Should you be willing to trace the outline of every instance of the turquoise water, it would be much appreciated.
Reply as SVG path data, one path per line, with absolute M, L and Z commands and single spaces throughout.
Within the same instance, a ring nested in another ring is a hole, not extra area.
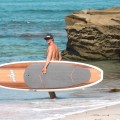
M 69 1 L 63 0 L 0 0 L 0 64 L 11 62 L 33 60 L 44 60 L 46 57 L 46 52 L 47 44 L 43 39 L 46 33 L 51 33 L 55 36 L 55 41 L 61 51 L 66 49 L 67 35 L 65 29 L 66 26 L 65 21 L 65 16 L 75 11 L 85 9 L 102 9 L 111 7 L 120 6 L 120 1 L 118 0 L 73 0 Z M 3 120 L 50 120 L 56 118 L 63 117 L 64 115 L 71 114 L 79 112 L 86 111 L 89 109 L 93 109 L 97 107 L 101 107 L 107 105 L 115 104 L 120 102 L 120 93 L 110 93 L 109 90 L 113 88 L 120 88 L 120 61 L 102 61 L 94 62 L 90 61 L 86 63 L 96 65 L 104 70 L 104 80 L 99 84 L 89 88 L 82 90 L 71 91 L 65 92 L 57 92 L 58 100 L 49 100 L 48 92 L 32 92 L 16 91 L 0 88 L 0 119 Z
M 60 50 L 64 50 L 66 47 L 67 39 L 67 35 L 65 29 L 66 26 L 65 21 L 65 16 L 72 13 L 72 12 L 84 9 L 102 9 L 110 7 L 119 6 L 120 6 L 120 1 L 118 0 L 96 0 L 87 0 L 83 1 L 81 0 L 72 0 L 68 2 L 69 1 L 63 0 L 0 0 L 0 50 L 0 63 L 13 62 L 13 61 L 30 60 L 40 60 L 45 59 L 46 55 L 45 56 L 46 45 L 45 41 L 43 39 L 46 33 L 51 33 L 54 35 L 56 44 L 58 45 Z

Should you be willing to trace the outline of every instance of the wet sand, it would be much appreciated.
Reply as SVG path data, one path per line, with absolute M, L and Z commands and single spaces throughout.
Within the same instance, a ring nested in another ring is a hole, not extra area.
M 115 104 L 117 105 L 107 106 L 99 109 L 93 110 L 92 110 L 82 113 L 71 115 L 69 115 L 64 118 L 57 119 L 60 120 L 120 120 L 120 104 Z

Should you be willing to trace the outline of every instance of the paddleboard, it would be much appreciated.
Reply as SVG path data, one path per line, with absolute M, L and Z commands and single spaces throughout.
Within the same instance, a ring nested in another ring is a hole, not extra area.
M 21 62 L 14 62 L 0 65 L 0 86 L 6 88 L 18 90 L 26 90 L 45 91 L 59 91 L 70 90 L 74 90 L 86 87 L 89 87 L 98 83 L 102 81 L 103 79 L 103 70 L 95 66 L 88 64 L 76 62 L 64 61 L 51 61 L 47 69 L 47 73 L 45 74 L 42 73 L 42 69 L 45 63 L 45 61 L 23 61 Z

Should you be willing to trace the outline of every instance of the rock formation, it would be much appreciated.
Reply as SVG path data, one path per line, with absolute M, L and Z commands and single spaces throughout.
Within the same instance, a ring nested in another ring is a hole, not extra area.
M 120 59 L 120 7 L 115 7 L 117 8 L 111 8 L 103 10 L 84 10 L 78 11 L 70 15 L 66 16 L 66 28 L 68 39 L 66 50 L 62 51 L 62 55 L 63 59 L 80 60 L 106 60 L 110 59 L 111 60 L 116 59 Z

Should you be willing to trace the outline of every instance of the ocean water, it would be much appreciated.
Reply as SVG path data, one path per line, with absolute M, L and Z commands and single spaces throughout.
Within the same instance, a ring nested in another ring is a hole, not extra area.
M 69 0 L 71 1 L 63 0 L 0 0 L 0 64 L 11 62 L 21 61 L 38 60 L 44 60 L 46 57 L 46 51 L 47 45 L 43 38 L 48 33 L 53 34 L 55 38 L 55 42 L 58 46 L 61 51 L 66 49 L 67 39 L 67 34 L 65 30 L 66 25 L 65 22 L 65 16 L 79 10 L 86 9 L 103 9 L 113 7 L 120 6 L 120 1 L 118 0 Z M 109 92 L 112 88 L 120 88 L 120 61 L 99 61 L 95 62 L 91 61 L 87 61 L 84 63 L 95 65 L 99 67 L 104 70 L 104 80 L 100 83 L 94 86 L 85 89 L 73 91 L 60 92 L 56 92 L 58 98 L 54 100 L 50 100 L 47 92 L 34 92 L 16 91 L 0 88 L 0 120 L 50 120 L 62 117 L 66 115 L 72 114 L 98 108 L 100 107 L 107 106 L 113 104 L 120 103 L 120 92 L 113 93 Z M 87 115 L 85 119 L 87 120 Z

